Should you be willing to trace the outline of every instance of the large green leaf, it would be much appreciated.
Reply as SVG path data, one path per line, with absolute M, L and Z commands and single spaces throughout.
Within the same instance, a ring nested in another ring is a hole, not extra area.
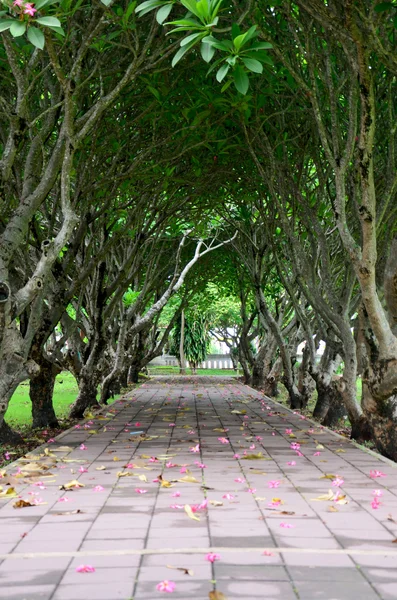
M 26 23 L 18 21 L 14 21 L 11 26 L 10 28 L 10 32 L 13 37 L 19 37 L 23 35 L 25 33 L 26 29 Z
M 230 65 L 226 63 L 222 65 L 218 71 L 217 70 L 216 78 L 218 82 L 222 82 L 224 78 L 227 74 L 230 68 Z
M 249 79 L 247 74 L 241 65 L 235 67 L 233 74 L 235 86 L 238 91 L 245 96 L 249 88 Z
M 61 27 L 61 25 L 60 21 L 56 17 L 46 16 L 45 17 L 41 17 L 36 19 L 36 22 L 45 26 L 56 27 Z
M 10 19 L 6 20 L 1 20 L 0 23 L 0 32 L 2 32 L 7 30 L 16 22 L 13 20 Z
M 157 11 L 156 17 L 157 23 L 161 24 L 167 19 L 173 7 L 173 4 L 167 4 L 163 6 Z
M 258 60 L 250 58 L 242 58 L 242 60 L 245 65 L 251 72 L 258 73 L 262 73 L 263 71 L 263 66 Z
M 142 16 L 148 12 L 154 9 L 163 5 L 164 4 L 163 0 L 147 0 L 141 4 L 136 7 L 135 12 L 138 13 L 142 13 L 141 17 Z
M 204 43 L 204 39 L 203 41 L 200 48 L 201 55 L 205 62 L 209 63 L 212 59 L 215 53 L 215 48 L 212 46 L 208 44 Z
M 45 40 L 44 35 L 40 29 L 31 26 L 30 28 L 29 26 L 27 33 L 27 37 L 32 44 L 36 47 L 40 49 L 44 49 Z

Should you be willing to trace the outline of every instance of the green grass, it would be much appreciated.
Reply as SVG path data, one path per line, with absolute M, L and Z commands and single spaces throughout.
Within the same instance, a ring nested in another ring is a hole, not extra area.
M 179 366 L 155 366 L 153 367 L 149 367 L 149 375 L 179 375 Z M 237 373 L 231 369 L 197 369 L 196 375 L 204 375 L 208 376 L 212 375 L 217 376 L 227 376 L 236 377 Z M 190 368 L 185 371 L 189 375 L 193 374 Z
M 13 428 L 18 429 L 22 426 L 31 426 L 32 422 L 31 407 L 31 402 L 29 396 L 29 380 L 19 385 L 12 397 L 5 418 L 9 425 Z M 56 415 L 58 419 L 62 420 L 67 417 L 70 405 L 75 401 L 78 393 L 78 388 L 77 383 L 74 377 L 71 373 L 65 371 L 57 376 L 55 385 L 53 402 Z

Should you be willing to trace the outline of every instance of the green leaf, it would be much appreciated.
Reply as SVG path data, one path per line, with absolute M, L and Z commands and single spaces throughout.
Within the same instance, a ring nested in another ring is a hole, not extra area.
M 198 5 L 197 4 L 196 0 L 180 0 L 181 4 L 188 10 L 196 16 L 200 18 L 200 14 L 196 7 Z
M 187 45 L 194 41 L 194 42 L 198 41 L 198 39 L 202 37 L 202 33 L 195 33 L 186 37 L 181 40 L 180 45 L 182 47 Z
M 175 55 L 172 61 L 172 67 L 174 67 L 188 51 L 189 50 L 195 45 L 196 41 L 193 41 L 180 48 L 176 54 Z
M 200 49 L 201 55 L 205 62 L 209 63 L 212 59 L 215 53 L 215 48 L 209 44 L 205 44 L 203 39 Z
M 203 42 L 212 46 L 217 49 L 229 52 L 231 49 L 232 51 L 233 46 L 232 42 L 229 40 L 220 41 L 213 37 L 214 36 L 208 35 L 203 41 Z
M 230 68 L 230 65 L 226 63 L 225 64 L 221 66 L 219 70 L 217 71 L 216 78 L 219 83 L 223 81 L 224 77 L 226 76 Z
M 258 60 L 250 58 L 242 58 L 242 60 L 245 65 L 251 72 L 258 73 L 262 73 L 263 71 L 263 66 Z
M 232 37 L 233 39 L 237 37 L 237 36 L 241 34 L 240 26 L 236 23 L 233 23 L 232 26 Z
M 11 26 L 10 28 L 10 32 L 11 34 L 14 38 L 22 36 L 25 33 L 26 29 L 26 23 L 18 21 L 14 21 Z
M 376 5 L 374 9 L 375 12 L 378 13 L 386 11 L 396 7 L 393 3 L 389 2 L 383 2 L 381 3 Z
M 162 6 L 164 4 L 163 0 L 147 0 L 141 4 L 136 7 L 135 12 L 138 13 L 142 13 L 138 16 L 142 16 L 155 9 Z
M 1 20 L 0 23 L 0 32 L 2 32 L 8 30 L 15 22 L 16 21 L 10 19 L 8 20 Z
M 30 28 L 29 26 L 27 33 L 27 37 L 32 44 L 36 47 L 40 49 L 44 49 L 45 40 L 44 35 L 40 29 L 31 26 Z
M 247 74 L 243 68 L 239 64 L 234 70 L 233 74 L 234 78 L 234 83 L 236 88 L 241 94 L 245 95 L 249 88 L 249 79 Z
M 61 27 L 61 24 L 59 20 L 55 17 L 45 16 L 46 17 L 41 17 L 37 19 L 36 18 L 36 22 L 45 26 L 56 27 Z
M 174 25 L 188 27 L 194 28 L 198 27 L 202 28 L 202 24 L 198 21 L 193 19 L 179 19 L 181 20 L 177 20 L 165 23 L 167 25 Z
M 51 26 L 48 28 L 59 34 L 63 36 L 65 36 L 65 32 L 62 27 L 59 27 Z
M 156 17 L 157 23 L 161 24 L 167 19 L 173 7 L 173 4 L 167 4 L 163 6 L 157 11 Z
M 232 79 L 229 79 L 223 86 L 221 89 L 221 93 L 222 93 L 228 89 L 232 83 Z
M 267 42 L 253 42 L 250 48 L 250 50 L 260 50 L 269 49 L 273 48 L 273 45 L 271 43 Z
M 233 41 L 235 47 L 238 51 L 243 46 L 251 39 L 256 36 L 256 25 L 252 27 L 245 33 L 237 36 Z

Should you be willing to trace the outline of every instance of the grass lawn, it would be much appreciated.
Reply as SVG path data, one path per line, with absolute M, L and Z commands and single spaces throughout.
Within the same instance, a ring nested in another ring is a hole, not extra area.
M 224 376 L 237 377 L 238 374 L 232 369 L 197 369 L 196 373 L 197 375 L 218 376 Z M 149 375 L 179 375 L 179 366 L 154 366 L 149 368 Z M 192 370 L 188 367 L 185 372 L 189 375 L 192 375 Z

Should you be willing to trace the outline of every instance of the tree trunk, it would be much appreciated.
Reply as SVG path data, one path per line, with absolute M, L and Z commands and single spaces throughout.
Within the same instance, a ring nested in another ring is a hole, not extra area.
M 282 370 L 282 360 L 279 356 L 274 363 L 270 371 L 266 377 L 262 390 L 264 394 L 270 397 L 277 397 L 279 394 L 278 385 L 280 378 Z
M 310 353 L 309 349 L 306 344 L 303 350 L 302 362 L 299 368 L 298 375 L 298 389 L 303 399 L 304 404 L 307 405 L 309 402 L 312 396 L 316 386 L 316 383 L 310 373 L 311 369 Z
M 29 393 L 32 404 L 32 415 L 33 421 L 32 428 L 58 427 L 59 425 L 53 406 L 53 394 L 56 376 L 61 372 L 60 368 L 42 356 L 42 359 L 39 364 L 40 368 L 40 372 L 35 376 L 30 379 L 30 389 Z
M 317 376 L 316 385 L 318 397 L 315 408 L 313 412 L 313 417 L 319 420 L 324 425 L 330 427 L 337 425 L 338 421 L 346 415 L 346 409 L 344 405 L 342 395 L 336 380 L 331 380 L 323 375 Z
M 182 310 L 181 315 L 181 321 L 180 344 L 179 348 L 180 360 L 180 374 L 185 376 L 186 372 L 186 360 L 184 348 L 185 326 L 185 315 L 184 310 Z
M 130 383 L 138 383 L 139 379 L 140 365 L 140 363 L 136 362 L 132 362 L 129 369 L 128 379 Z
M 95 375 L 92 373 L 85 373 L 80 375 L 79 388 L 79 393 L 77 399 L 71 406 L 69 415 L 71 419 L 78 419 L 83 418 L 85 410 L 90 407 L 99 407 L 97 399 L 97 381 Z
M 10 426 L 3 420 L 0 426 L 0 444 L 18 445 L 24 441 L 21 435 L 10 428 Z

